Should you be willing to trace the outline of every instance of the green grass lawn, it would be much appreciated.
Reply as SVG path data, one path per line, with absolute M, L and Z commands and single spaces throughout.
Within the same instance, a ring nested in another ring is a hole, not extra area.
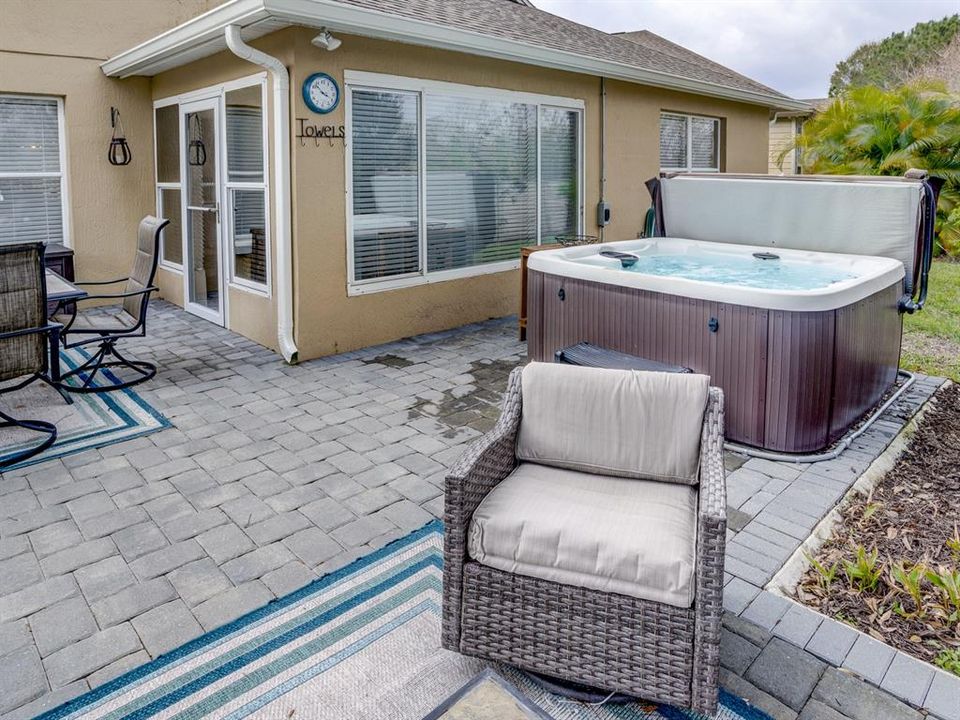
M 940 260 L 933 263 L 930 275 L 929 292 L 924 310 L 910 316 L 905 316 L 903 347 L 901 365 L 904 369 L 920 371 L 931 375 L 946 376 L 960 383 L 960 262 Z

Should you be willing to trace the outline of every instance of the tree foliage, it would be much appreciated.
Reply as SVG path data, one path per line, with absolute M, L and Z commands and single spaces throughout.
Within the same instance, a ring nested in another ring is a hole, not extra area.
M 866 87 L 852 89 L 806 122 L 796 142 L 804 172 L 818 174 L 901 175 L 911 168 L 923 169 L 946 181 L 939 200 L 937 230 L 940 249 L 952 254 L 960 253 L 960 97 L 948 93 L 942 83 L 926 82 L 903 86 L 894 90 Z M 782 158 L 792 147 L 782 152 Z
M 920 68 L 936 59 L 938 55 L 960 32 L 960 15 L 955 14 L 942 19 L 917 24 L 910 31 L 895 33 L 882 40 L 861 45 L 847 58 L 839 62 L 831 77 L 829 95 L 835 97 L 852 88 L 871 85 L 887 89 L 892 89 L 912 79 Z

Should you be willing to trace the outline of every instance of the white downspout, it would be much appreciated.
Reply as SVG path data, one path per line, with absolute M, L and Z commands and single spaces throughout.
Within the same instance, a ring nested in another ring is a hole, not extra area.
M 278 302 L 277 321 L 277 337 L 280 350 L 287 363 L 296 364 L 298 360 L 298 353 L 293 334 L 293 289 L 290 169 L 289 74 L 284 64 L 276 58 L 248 45 L 242 40 L 240 26 L 230 25 L 225 30 L 226 44 L 236 56 L 267 69 L 271 75 L 273 91 L 273 165 L 275 182 L 273 202 L 276 243 L 276 278 Z

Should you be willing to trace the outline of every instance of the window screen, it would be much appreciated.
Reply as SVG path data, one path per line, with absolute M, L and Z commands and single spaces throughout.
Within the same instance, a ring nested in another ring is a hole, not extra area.
M 720 121 L 714 118 L 663 113 L 660 120 L 660 167 L 664 170 L 709 171 L 719 171 Z
M 419 98 L 416 94 L 399 92 L 355 90 L 352 95 L 352 160 L 354 280 L 388 277 L 420 272 L 419 228 Z
M 37 242 L 62 242 L 64 238 L 63 197 L 63 176 L 60 161 L 61 132 L 58 102 L 52 98 L 29 98 L 0 95 L 0 243 Z
M 578 233 L 579 222 L 579 128 L 580 114 L 576 111 L 551 107 L 542 107 L 540 113 L 540 148 L 541 178 L 540 187 L 541 219 L 541 240 L 546 243 L 552 242 L 557 235 Z
M 660 168 L 687 168 L 687 117 L 673 115 L 662 115 L 660 123 Z
M 537 129 L 536 106 L 443 95 L 429 98 L 426 111 L 427 182 L 426 204 L 427 270 L 431 272 L 465 267 L 516 258 L 523 244 L 535 243 L 537 220 L 536 177 Z
M 715 119 L 694 117 L 690 118 L 691 126 L 691 156 L 693 169 L 701 169 L 718 170 L 718 140 L 719 122 Z

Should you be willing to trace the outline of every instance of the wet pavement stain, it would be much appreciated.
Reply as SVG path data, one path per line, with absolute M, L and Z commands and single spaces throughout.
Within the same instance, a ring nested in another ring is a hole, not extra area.
M 365 364 L 379 364 L 394 368 L 406 368 L 415 364 L 414 362 L 395 354 L 382 354 L 373 358 L 361 359 L 361 362 Z

